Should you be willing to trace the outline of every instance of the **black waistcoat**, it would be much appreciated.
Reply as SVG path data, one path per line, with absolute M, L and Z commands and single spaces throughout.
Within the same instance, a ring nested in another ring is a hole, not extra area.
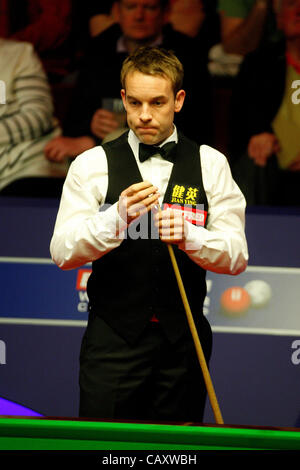
M 154 226 L 152 216 L 149 214 L 130 225 L 120 246 L 93 263 L 91 276 L 88 281 L 87 289 L 90 311 L 100 316 L 122 337 L 133 345 L 155 313 L 170 341 L 175 342 L 188 328 L 187 319 L 166 244 L 160 241 Z M 188 214 L 193 213 L 193 209 L 202 207 L 204 211 L 200 216 L 199 225 L 205 226 L 208 209 L 208 205 L 202 179 L 198 145 L 179 134 L 179 140 L 175 150 L 175 161 L 163 202 L 163 208 L 167 204 L 178 206 L 188 204 Z M 142 181 L 142 177 L 127 139 L 129 135 L 126 133 L 117 139 L 103 145 L 107 157 L 108 167 L 108 189 L 105 204 L 114 204 L 124 189 L 135 183 Z M 205 271 L 193 262 L 187 254 L 173 245 L 175 255 L 192 312 L 196 322 L 201 320 L 204 299 L 206 295 Z M 201 221 L 203 213 L 206 220 Z

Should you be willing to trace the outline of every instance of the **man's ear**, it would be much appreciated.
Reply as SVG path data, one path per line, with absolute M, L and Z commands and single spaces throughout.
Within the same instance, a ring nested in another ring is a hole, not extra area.
M 184 90 L 182 90 L 182 89 L 178 91 L 175 98 L 175 106 L 174 110 L 175 112 L 179 112 L 181 110 L 184 103 L 185 98 L 186 94 Z
M 126 111 L 126 93 L 125 89 L 121 89 L 121 96 L 123 103 L 123 105 Z

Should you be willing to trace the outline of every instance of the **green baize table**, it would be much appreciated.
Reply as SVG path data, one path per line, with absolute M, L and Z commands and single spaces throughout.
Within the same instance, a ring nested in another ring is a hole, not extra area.
M 196 449 L 215 450 L 300 450 L 300 428 L 258 428 L 241 426 L 211 425 L 198 425 L 193 423 L 177 424 L 163 424 L 93 421 L 72 419 L 8 417 L 0 417 L 0 450 L 149 450 L 192 450 Z

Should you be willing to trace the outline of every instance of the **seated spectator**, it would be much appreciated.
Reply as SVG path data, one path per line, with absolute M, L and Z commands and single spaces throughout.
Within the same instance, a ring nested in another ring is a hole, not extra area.
M 289 205 L 300 205 L 300 143 L 299 139 L 300 129 L 300 110 L 297 89 L 300 77 L 300 0 L 282 0 L 278 2 L 277 11 L 278 27 L 282 30 L 284 38 L 281 42 L 260 50 L 248 55 L 243 64 L 234 89 L 232 107 L 232 132 L 231 159 L 234 175 L 246 197 L 248 204 Z
M 172 25 L 174 29 L 192 37 L 196 37 L 204 20 L 205 16 L 202 0 L 170 0 L 170 10 L 169 21 Z M 117 0 L 105 0 L 100 3 L 96 0 L 91 2 L 90 13 L 90 32 L 91 36 L 96 36 L 117 21 L 117 16 L 115 8 Z
M 201 54 L 205 49 L 208 53 L 209 48 L 219 40 L 219 23 L 216 8 L 216 4 L 217 0 L 170 0 L 169 5 L 169 12 L 168 21 L 174 29 L 186 35 L 199 40 L 198 46 L 201 48 Z M 101 2 L 94 0 L 89 3 L 89 23 L 90 35 L 93 37 L 99 34 L 113 24 L 117 22 L 117 15 L 116 10 L 117 0 L 104 0 Z
M 205 57 L 200 55 L 195 41 L 187 36 L 175 31 L 170 25 L 166 25 L 168 9 L 168 0 L 118 0 L 117 5 L 118 24 L 112 26 L 99 35 L 93 38 L 79 77 L 77 92 L 74 97 L 74 105 L 70 113 L 70 119 L 64 130 L 65 136 L 55 139 L 47 145 L 45 150 L 48 158 L 58 161 L 67 157 L 73 157 L 101 142 L 105 138 L 120 127 L 120 78 L 121 65 L 126 56 L 142 45 L 160 45 L 167 49 L 172 49 L 184 64 L 185 72 L 184 86 L 188 93 L 184 107 L 176 122 L 181 130 L 189 137 L 200 143 L 212 143 L 212 128 L 210 90 L 210 80 Z
M 68 74 L 70 66 L 70 38 L 72 19 L 72 0 L 0 0 L 0 37 L 31 43 L 34 47 L 41 61 L 50 81 L 56 82 Z
M 0 82 L 5 85 L 0 108 L 0 195 L 21 196 L 47 196 L 59 197 L 61 189 L 67 170 L 67 161 L 63 164 L 55 164 L 46 159 L 44 153 L 44 147 L 47 141 L 60 134 L 60 129 L 54 120 L 52 100 L 46 75 L 38 58 L 31 44 L 4 39 L 0 39 Z

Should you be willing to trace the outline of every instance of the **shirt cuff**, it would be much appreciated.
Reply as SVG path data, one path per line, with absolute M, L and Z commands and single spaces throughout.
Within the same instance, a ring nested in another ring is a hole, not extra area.
M 114 239 L 118 239 L 122 240 L 124 237 L 124 233 L 128 226 L 127 224 L 121 217 L 118 210 L 118 202 L 108 207 L 107 209 L 100 211 L 101 217 L 101 224 L 105 225 L 106 233 L 108 238 Z
M 191 222 L 185 221 L 185 239 L 182 243 L 178 244 L 178 248 L 182 250 L 183 251 L 187 252 L 200 251 L 203 246 L 203 227 L 194 225 Z

